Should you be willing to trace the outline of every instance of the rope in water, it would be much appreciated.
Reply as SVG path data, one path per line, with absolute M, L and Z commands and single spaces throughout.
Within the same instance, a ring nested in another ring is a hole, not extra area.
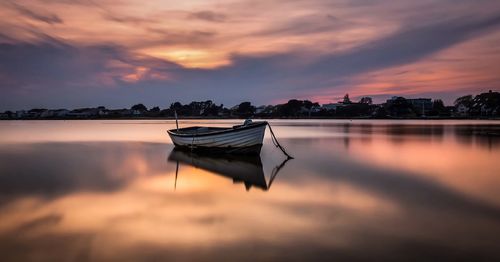
M 272 171 L 270 177 L 269 182 L 267 186 L 267 189 L 271 189 L 270 188 L 278 173 L 285 165 L 291 158 L 288 158 L 284 160 L 280 165 L 275 167 Z
M 269 126 L 270 131 L 273 144 L 283 152 L 288 158 L 289 159 L 294 159 L 294 157 L 293 157 L 287 153 L 283 146 L 279 143 L 272 129 L 270 124 L 268 123 L 266 124 Z

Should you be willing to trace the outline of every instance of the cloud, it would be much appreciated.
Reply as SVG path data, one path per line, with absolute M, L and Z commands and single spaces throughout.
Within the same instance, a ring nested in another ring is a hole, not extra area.
M 336 30 L 345 30 L 354 27 L 355 23 L 350 21 L 338 18 L 331 15 L 317 14 L 305 15 L 291 19 L 287 21 L 282 23 L 262 30 L 257 32 L 256 35 L 275 36 L 284 36 L 282 35 L 293 36 L 320 33 L 330 32 Z
M 79 49 L 65 43 L 57 41 L 46 41 L 39 43 L 32 43 L 0 44 L 0 74 L 8 77 L 20 87 L 31 86 L 38 86 L 41 88 L 51 88 L 50 84 L 65 85 L 88 80 L 103 71 L 105 67 L 105 61 L 118 56 L 120 51 L 111 46 L 98 46 Z M 10 87 L 3 85 L 0 88 L 5 89 Z
M 193 30 L 195 31 L 182 31 L 170 30 L 154 27 L 148 27 L 147 31 L 159 37 L 154 38 L 142 40 L 138 43 L 133 46 L 137 46 L 149 47 L 154 46 L 163 46 L 167 45 L 182 44 L 189 45 L 193 46 L 206 45 L 213 41 L 216 36 L 217 36 L 217 32 L 213 31 Z
M 155 97 L 152 93 L 157 86 L 170 86 L 171 78 L 184 69 L 175 63 L 131 52 L 123 47 L 112 45 L 95 45 L 81 46 L 68 43 L 45 35 L 44 39 L 33 42 L 0 43 L 0 89 L 5 95 L 0 98 L 2 106 L 10 108 L 39 107 L 85 107 L 91 104 L 97 103 L 108 106 L 124 106 L 135 102 L 136 92 L 144 87 L 152 87 L 147 89 L 147 96 Z
M 226 21 L 227 17 L 225 14 L 212 11 L 204 10 L 206 11 L 201 11 L 193 12 L 188 15 L 188 18 L 204 20 L 204 21 L 215 22 L 222 22 Z
M 211 75 L 206 75 L 208 82 L 216 82 L 220 90 L 229 84 L 238 86 L 239 90 L 257 100 L 261 99 L 255 92 L 249 91 L 257 89 L 265 91 L 267 98 L 281 99 L 322 90 L 326 87 L 329 90 L 342 87 L 354 76 L 370 72 L 418 62 L 436 53 L 495 29 L 500 23 L 500 17 L 495 16 L 481 19 L 455 19 L 443 21 L 433 24 L 406 26 L 392 34 L 351 49 L 345 52 L 321 56 L 317 59 L 308 59 L 308 51 L 300 50 L 279 54 L 270 54 L 262 56 L 233 56 L 231 66 L 210 71 Z M 251 82 L 241 82 L 236 79 L 251 79 Z
M 500 16 L 483 18 L 479 20 L 465 18 L 448 20 L 434 24 L 427 24 L 423 26 L 414 25 L 405 27 L 398 31 L 388 36 L 368 43 L 344 53 L 327 56 L 317 63 L 307 68 L 307 73 L 314 73 L 319 72 L 337 75 L 348 75 L 400 65 L 412 63 L 483 33 L 496 28 L 500 25 Z
M 256 103 L 272 103 L 293 98 L 320 98 L 324 99 L 357 89 L 375 96 L 380 94 L 381 88 L 370 90 L 368 75 L 377 73 L 377 81 L 382 82 L 392 76 L 394 68 L 424 63 L 444 51 L 455 48 L 460 44 L 495 34 L 500 22 L 500 17 L 496 12 L 468 13 L 461 10 L 470 5 L 451 8 L 450 15 L 438 15 L 444 6 L 438 5 L 433 12 L 418 12 L 434 1 L 427 1 L 416 6 L 400 4 L 388 7 L 385 3 L 367 4 L 363 1 L 337 5 L 337 9 L 326 9 L 328 3 L 322 1 L 310 2 L 297 1 L 281 10 L 287 16 L 270 15 L 265 9 L 275 5 L 268 3 L 257 5 L 258 14 L 251 19 L 246 16 L 248 10 L 232 4 L 219 13 L 195 6 L 180 10 L 166 10 L 159 8 L 133 13 L 122 11 L 137 7 L 129 3 L 116 8 L 107 3 L 101 8 L 89 7 L 100 21 L 106 30 L 90 33 L 95 28 L 73 26 L 77 31 L 68 38 L 59 36 L 60 31 L 29 27 L 25 24 L 15 24 L 20 30 L 5 31 L 0 36 L 0 88 L 9 94 L 10 98 L 0 99 L 3 109 L 20 108 L 27 106 L 58 106 L 72 107 L 76 101 L 80 105 L 95 101 L 110 106 L 128 105 L 138 99 L 152 105 L 167 104 L 176 100 L 187 102 L 198 99 L 218 99 L 226 105 L 237 104 L 243 97 Z M 427 82 L 426 86 L 416 85 L 399 89 L 400 93 L 428 93 L 433 82 Z M 496 82 L 489 71 L 480 78 L 484 86 L 494 86 Z M 462 64 L 470 63 L 454 54 L 447 63 Z M 413 81 L 410 77 L 415 75 L 410 68 L 405 68 L 408 73 L 400 76 L 401 81 Z M 500 55 L 494 48 L 488 46 L 484 49 L 496 56 Z M 484 58 L 479 58 L 478 67 L 487 65 Z M 228 21 L 226 13 L 230 13 L 232 23 L 219 23 Z M 13 28 L 8 24 L 0 23 L 0 28 Z M 393 12 L 393 17 L 384 19 L 379 18 Z M 447 90 L 442 95 L 456 94 Z M 199 23 L 200 18 L 211 23 Z M 71 18 L 63 25 L 70 26 Z M 175 21 L 182 21 L 182 27 Z
M 45 35 L 44 41 L 15 43 L 6 43 L 0 44 L 0 74 L 16 82 L 17 86 L 0 85 L 1 89 L 17 88 L 29 86 L 47 89 L 70 85 L 104 86 L 107 84 L 98 80 L 112 80 L 117 80 L 124 75 L 135 71 L 138 66 L 146 66 L 159 69 L 152 69 L 151 72 L 159 73 L 163 70 L 168 70 L 179 66 L 165 61 L 132 54 L 122 47 L 113 45 L 76 46 Z
M 39 217 L 31 221 L 22 224 L 19 228 L 15 229 L 19 232 L 34 230 L 34 229 L 46 227 L 55 225 L 59 224 L 62 220 L 64 216 L 57 214 L 50 214 L 45 216 Z
M 58 16 L 54 14 L 46 14 L 39 12 L 32 11 L 32 10 L 22 5 L 12 2 L 9 1 L 10 6 L 14 8 L 15 10 L 21 14 L 34 20 L 36 20 L 47 23 L 48 24 L 62 24 L 63 20 Z
M 92 6 L 93 6 L 97 8 L 101 11 L 102 15 L 103 18 L 109 21 L 111 21 L 119 23 L 136 25 L 145 24 L 149 24 L 159 22 L 154 19 L 149 17 L 144 18 L 142 17 L 125 15 L 117 14 L 113 12 L 108 8 L 102 5 L 95 3 L 94 2 Z

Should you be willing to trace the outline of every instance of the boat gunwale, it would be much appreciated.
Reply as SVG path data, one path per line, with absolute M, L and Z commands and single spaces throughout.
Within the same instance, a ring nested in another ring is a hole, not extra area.
M 247 125 L 243 125 L 235 127 L 230 127 L 222 129 L 218 131 L 207 132 L 203 133 L 193 134 L 194 133 L 188 134 L 184 133 L 177 133 L 177 129 L 171 129 L 167 131 L 168 134 L 173 136 L 184 137 L 195 137 L 210 136 L 228 133 L 241 131 L 263 126 L 267 125 L 267 121 L 260 121 L 258 122 L 254 122 L 251 124 Z M 189 127 L 187 128 L 182 128 L 184 129 L 195 128 L 193 127 Z M 178 129 L 181 130 L 183 129 Z

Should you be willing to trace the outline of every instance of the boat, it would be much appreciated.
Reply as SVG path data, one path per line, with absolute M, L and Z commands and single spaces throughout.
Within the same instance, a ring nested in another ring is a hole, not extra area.
M 180 128 L 172 129 L 167 131 L 175 147 L 181 149 L 187 149 L 191 151 L 208 151 L 212 153 L 218 152 L 223 153 L 248 154 L 260 154 L 263 143 L 266 127 L 269 124 L 265 121 L 253 121 L 248 119 L 241 125 L 237 125 L 230 127 L 208 127 L 196 126 L 184 128 Z
M 289 159 L 285 159 L 282 163 L 274 168 L 271 173 L 269 181 L 266 181 L 262 162 L 259 155 L 248 155 L 236 154 L 232 155 L 224 154 L 212 154 L 204 152 L 192 152 L 175 148 L 170 153 L 167 161 L 176 163 L 176 178 L 174 188 L 176 188 L 178 171 L 179 171 L 179 163 L 205 170 L 217 175 L 232 179 L 233 183 L 243 183 L 247 191 L 254 187 L 265 191 L 269 190 L 278 173 Z

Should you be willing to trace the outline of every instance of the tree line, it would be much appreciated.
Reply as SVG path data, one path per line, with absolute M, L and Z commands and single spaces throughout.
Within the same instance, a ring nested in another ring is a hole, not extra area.
M 347 93 L 342 101 L 335 103 L 321 105 L 317 102 L 306 100 L 291 99 L 285 103 L 276 105 L 255 106 L 250 102 L 246 101 L 228 109 L 222 104 L 216 104 L 212 100 L 200 101 L 194 101 L 187 104 L 176 102 L 163 109 L 157 106 L 148 109 L 144 104 L 136 104 L 128 109 L 107 109 L 103 106 L 95 108 L 81 108 L 72 110 L 60 109 L 55 110 L 39 109 L 33 109 L 26 111 L 7 111 L 0 114 L 0 119 L 73 119 L 88 118 L 92 119 L 139 118 L 173 118 L 176 112 L 179 117 L 190 118 L 247 118 L 251 117 L 262 118 L 417 118 L 421 117 L 442 118 L 454 117 L 459 118 L 495 118 L 500 117 L 500 93 L 491 91 L 474 96 L 472 95 L 463 96 L 456 99 L 453 106 L 445 106 L 441 99 L 407 99 L 403 97 L 394 97 L 381 104 L 373 104 L 371 97 L 362 97 L 356 102 L 352 101 Z

